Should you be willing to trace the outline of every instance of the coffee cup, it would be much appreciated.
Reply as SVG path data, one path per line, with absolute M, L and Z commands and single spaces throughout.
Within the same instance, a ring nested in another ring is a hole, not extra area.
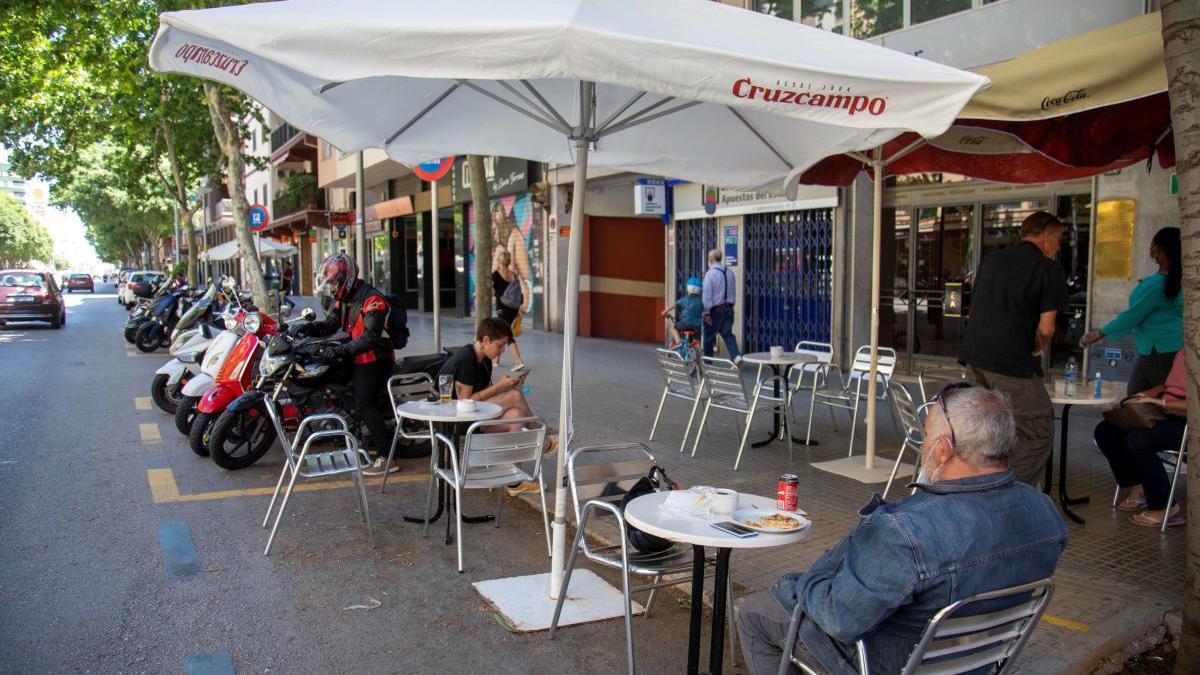
M 782 357 L 784 350 L 782 346 L 772 346 L 768 349 L 772 359 L 778 359 Z
M 477 407 L 477 402 L 472 399 L 459 399 L 457 402 L 457 411 L 464 413 L 474 412 Z
M 711 505 L 711 510 L 714 515 L 727 516 L 733 513 L 737 509 L 738 503 L 738 493 L 734 490 L 719 488 L 715 490 Z

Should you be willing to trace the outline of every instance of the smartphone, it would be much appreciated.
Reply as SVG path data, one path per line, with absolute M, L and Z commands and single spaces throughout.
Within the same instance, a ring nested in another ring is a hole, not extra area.
M 709 525 L 714 528 L 740 538 L 745 538 L 757 536 L 758 532 L 737 523 L 729 521 L 723 522 L 714 522 Z
M 523 363 L 513 367 L 508 373 L 513 376 L 518 376 L 522 373 L 528 371 L 528 364 Z

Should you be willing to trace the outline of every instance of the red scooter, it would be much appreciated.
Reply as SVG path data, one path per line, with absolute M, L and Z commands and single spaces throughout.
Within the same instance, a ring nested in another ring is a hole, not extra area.
M 228 405 L 252 386 L 253 365 L 258 363 L 269 337 L 280 334 L 279 324 L 267 314 L 260 312 L 246 314 L 242 322 L 245 332 L 225 359 L 212 386 L 204 394 L 196 406 L 196 413 L 189 432 L 189 444 L 193 452 L 200 456 L 209 456 L 208 441 L 212 425 Z

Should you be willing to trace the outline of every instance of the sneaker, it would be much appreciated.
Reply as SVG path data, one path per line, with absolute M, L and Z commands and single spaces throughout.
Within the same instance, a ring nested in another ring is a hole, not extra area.
M 386 462 L 386 458 L 381 457 L 376 459 L 373 463 L 362 469 L 363 476 L 380 476 L 384 475 L 384 467 Z M 392 463 L 386 473 L 396 473 L 400 471 L 400 467 L 396 463 Z
M 515 497 L 520 494 L 528 492 L 531 493 L 536 493 L 538 489 L 538 484 L 531 482 L 523 482 L 510 485 L 505 488 L 507 494 L 511 497 Z
M 733 363 L 736 365 L 741 365 L 742 361 L 743 360 L 741 355 L 739 355 L 733 359 Z

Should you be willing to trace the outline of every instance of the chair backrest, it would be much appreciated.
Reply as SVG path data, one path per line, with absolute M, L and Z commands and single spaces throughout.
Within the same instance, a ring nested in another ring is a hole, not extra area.
M 806 354 L 814 357 L 816 361 L 811 363 L 805 364 L 805 367 L 811 367 L 817 364 L 827 365 L 832 362 L 833 352 L 833 348 L 832 344 L 812 341 L 800 341 L 796 346 L 794 351 L 797 353 Z
M 411 440 L 421 440 L 429 438 L 429 431 L 410 433 L 405 428 L 404 421 L 395 411 L 400 404 L 413 400 L 423 400 L 434 394 L 436 390 L 433 379 L 429 374 L 423 372 L 406 374 L 394 375 L 388 379 L 386 388 L 390 400 L 393 413 L 396 417 L 397 429 L 401 437 Z
M 978 594 L 954 603 L 935 614 L 911 654 L 901 675 L 927 671 L 950 675 L 967 672 L 988 665 L 998 665 L 997 673 L 1005 673 L 1034 629 L 1053 593 L 1053 582 L 1049 578 L 1022 585 Z M 979 605 L 1004 608 L 971 615 L 973 606 L 977 609 Z
M 701 379 L 694 362 L 690 363 L 680 354 L 673 350 L 658 348 L 656 352 L 657 361 L 666 386 L 669 391 L 686 395 L 693 398 L 701 385 Z
M 894 349 L 887 347 L 878 347 L 877 372 L 880 376 L 890 379 L 896 366 L 897 356 Z M 871 361 L 871 351 L 869 346 L 862 346 L 856 352 L 851 367 L 852 373 L 869 373 Z
M 490 467 L 528 462 L 534 462 L 533 477 L 539 476 L 546 428 L 545 421 L 537 417 L 482 421 L 474 423 L 468 428 L 463 445 L 460 477 L 464 480 L 471 477 L 472 472 Z M 525 428 L 515 431 L 489 431 L 490 427 L 514 425 L 521 424 Z
M 655 464 L 654 456 L 646 446 L 636 443 L 579 447 L 567 456 L 567 471 L 577 526 L 580 519 L 582 505 L 586 502 L 595 499 L 617 504 L 639 479 L 646 475 Z
M 714 401 L 715 406 L 718 402 L 749 408 L 751 395 L 747 390 L 739 367 L 731 361 L 727 359 L 713 357 L 702 357 L 701 361 L 704 374 L 705 386 L 708 394 Z
M 924 419 L 922 414 L 927 411 L 926 405 L 918 408 L 907 388 L 900 382 L 894 380 L 889 383 L 889 394 L 892 399 L 894 407 L 902 425 L 906 441 L 913 448 L 919 448 L 923 440 L 923 429 Z

